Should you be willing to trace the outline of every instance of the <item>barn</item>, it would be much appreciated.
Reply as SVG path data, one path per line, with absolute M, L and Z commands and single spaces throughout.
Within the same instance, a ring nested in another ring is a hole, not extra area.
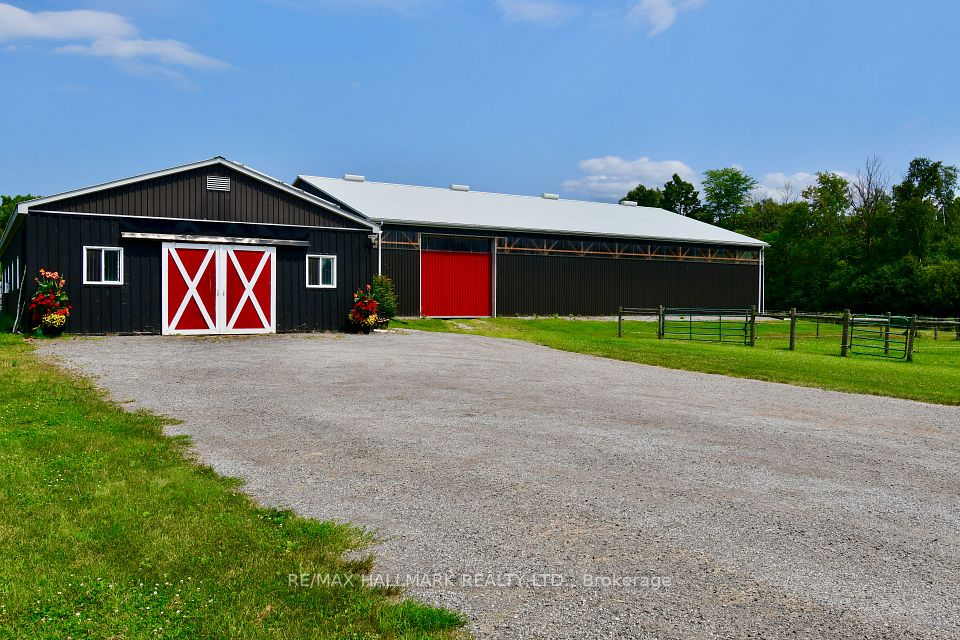
M 373 182 L 354 174 L 341 179 L 300 175 L 293 184 L 381 227 L 373 269 L 392 277 L 397 287 L 401 314 L 446 317 L 571 314 L 589 316 L 616 314 L 617 307 L 744 308 L 763 305 L 764 242 L 664 210 L 637 206 L 631 202 L 616 204 L 568 200 L 549 193 L 536 197 L 477 192 L 464 185 L 436 188 Z
M 65 330 L 75 333 L 247 334 L 341 329 L 355 289 L 370 280 L 373 250 L 379 227 L 364 218 L 234 161 L 219 157 L 22 203 L 8 222 L 0 244 L 0 258 L 4 267 L 2 297 L 5 311 L 21 307 L 35 292 L 33 277 L 41 267 L 64 275 L 73 311 Z
M 354 291 L 382 272 L 396 281 L 401 316 L 476 317 L 512 315 L 611 315 L 621 306 L 652 307 L 742 308 L 763 303 L 763 248 L 760 241 L 660 209 L 562 199 L 554 194 L 533 197 L 477 192 L 464 185 L 438 188 L 378 183 L 351 174 L 340 179 L 299 175 L 292 185 L 220 156 L 207 160 L 24 202 L 10 219 L 0 240 L 0 302 L 7 314 L 23 308 L 35 291 L 33 277 L 40 268 L 59 272 L 67 279 L 67 292 L 74 309 L 65 330 L 81 334 L 249 334 L 343 329 Z

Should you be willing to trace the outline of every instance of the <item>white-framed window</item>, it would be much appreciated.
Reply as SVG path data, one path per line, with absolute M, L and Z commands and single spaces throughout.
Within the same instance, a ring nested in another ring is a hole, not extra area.
M 306 284 L 307 288 L 336 288 L 336 256 L 330 255 L 306 255 Z
M 84 246 L 83 251 L 83 284 L 108 285 L 121 285 L 123 281 L 123 249 L 118 247 Z

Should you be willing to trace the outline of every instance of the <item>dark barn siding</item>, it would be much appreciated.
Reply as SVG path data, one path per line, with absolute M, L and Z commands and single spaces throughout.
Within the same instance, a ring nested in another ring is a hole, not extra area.
M 383 273 L 393 279 L 398 299 L 398 314 L 402 316 L 418 316 L 420 312 L 420 252 L 416 250 L 407 250 L 386 249 L 382 250 L 382 261 Z
M 654 307 L 661 304 L 674 307 L 725 308 L 745 308 L 758 302 L 758 265 L 729 263 L 627 258 L 542 255 L 499 252 L 496 256 L 496 315 L 613 315 L 619 306 Z M 401 315 L 419 316 L 420 274 L 419 252 L 415 250 L 383 249 L 383 272 L 393 278 L 397 287 Z M 560 237 L 588 242 L 604 241 L 595 237 L 559 236 L 525 233 L 509 233 L 471 229 L 461 230 L 384 224 L 384 231 L 399 231 L 411 234 L 495 237 L 505 235 L 543 240 Z M 680 243 L 664 242 L 663 246 L 685 246 Z
M 116 333 L 160 333 L 162 328 L 161 311 L 161 241 L 121 239 L 120 233 L 129 222 L 123 219 L 34 213 L 27 217 L 29 252 L 32 257 L 31 269 L 42 268 L 61 272 L 67 279 L 67 293 L 74 308 L 66 328 L 69 332 L 91 334 Z M 370 280 L 370 241 L 365 232 L 330 230 L 297 230 L 312 247 L 277 247 L 277 328 L 280 332 L 342 329 L 352 301 L 352 293 Z M 124 250 L 124 282 L 122 286 L 99 285 L 83 285 L 82 252 L 86 245 L 122 246 Z M 306 289 L 305 284 L 305 256 L 309 253 L 337 255 L 337 289 Z M 168 233 L 214 233 L 220 228 L 186 221 L 154 221 L 152 231 Z M 271 237 L 269 227 L 250 227 L 253 237 Z M 35 287 L 31 276 L 24 294 L 25 299 L 33 294 Z M 280 236 L 290 236 L 289 230 L 282 230 Z M 142 224 L 136 224 L 137 230 L 146 230 Z
M 745 308 L 758 302 L 758 274 L 756 265 L 630 259 L 626 258 L 575 257 L 497 254 L 497 315 L 533 314 L 614 315 L 619 306 L 654 307 L 662 304 L 671 307 L 727 308 Z
M 277 300 L 278 331 L 285 332 L 319 330 L 339 330 L 345 327 L 347 314 L 353 303 L 353 293 L 370 282 L 372 276 L 371 261 L 371 242 L 365 233 L 315 230 L 310 235 L 311 248 L 298 248 L 278 247 L 277 252 L 277 279 L 279 296 Z M 337 289 L 306 289 L 306 254 L 337 255 Z
M 328 211 L 305 200 L 225 166 L 217 165 L 190 170 L 54 202 L 41 208 L 58 211 L 151 217 L 168 217 L 201 220 L 309 226 L 359 228 L 358 223 Z M 231 177 L 231 190 L 227 192 L 207 191 L 205 181 L 207 176 Z
M 122 301 L 125 288 L 129 287 L 129 278 L 123 286 L 97 286 L 83 285 L 82 256 L 84 246 L 119 246 L 119 220 L 86 216 L 62 216 L 46 214 L 31 214 L 27 219 L 27 253 L 31 255 L 34 268 L 60 272 L 67 280 L 66 291 L 73 309 L 65 327 L 66 331 L 76 333 L 111 333 L 124 331 Z M 24 295 L 32 296 L 37 288 L 31 277 Z

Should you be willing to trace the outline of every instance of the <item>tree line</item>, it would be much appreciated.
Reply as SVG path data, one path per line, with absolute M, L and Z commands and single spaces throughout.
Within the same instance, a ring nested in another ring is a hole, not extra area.
M 957 167 L 920 157 L 911 161 L 901 181 L 891 183 L 879 158 L 873 157 L 852 179 L 830 172 L 817 172 L 815 183 L 797 194 L 786 184 L 777 198 L 757 196 L 758 181 L 736 167 L 705 171 L 702 198 L 693 185 L 676 175 L 661 188 L 636 187 L 624 197 L 643 206 L 659 207 L 762 240 L 770 244 L 766 251 L 766 301 L 768 309 L 796 308 L 809 311 L 851 309 L 855 312 L 960 316 L 960 204 Z

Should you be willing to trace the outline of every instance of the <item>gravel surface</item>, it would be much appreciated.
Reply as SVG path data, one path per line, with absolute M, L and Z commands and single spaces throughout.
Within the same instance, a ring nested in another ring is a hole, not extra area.
M 42 342 L 41 350 L 93 376 L 115 399 L 185 420 L 169 432 L 190 435 L 202 460 L 224 474 L 243 477 L 249 493 L 265 504 L 292 508 L 306 516 L 364 524 L 382 535 L 375 576 L 406 583 L 414 596 L 468 613 L 475 636 L 488 638 L 960 638 L 960 409 L 650 367 L 557 351 L 529 344 L 470 336 L 413 332 L 364 336 L 313 335 L 218 338 L 117 337 Z

